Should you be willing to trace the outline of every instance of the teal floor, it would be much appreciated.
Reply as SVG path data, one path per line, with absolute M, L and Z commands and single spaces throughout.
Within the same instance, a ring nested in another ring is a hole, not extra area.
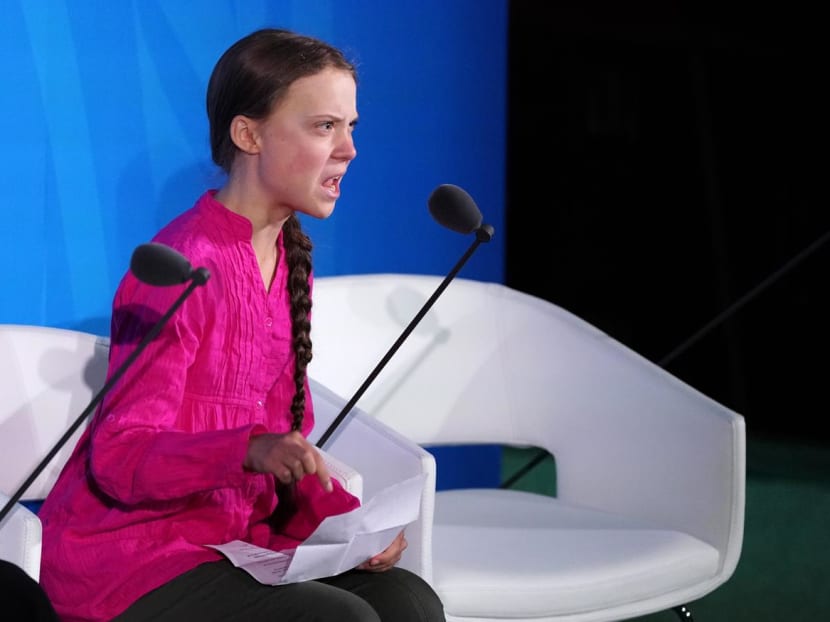
M 776 441 L 750 438 L 748 442 L 745 531 L 741 558 L 734 574 L 726 583 L 702 599 L 688 604 L 696 622 L 822 622 L 830 620 L 830 446 L 826 443 L 811 444 L 805 441 Z M 525 476 L 521 489 L 546 488 L 544 484 L 533 483 L 545 481 L 554 467 L 552 462 L 540 465 L 540 470 Z M 671 611 L 635 618 L 636 622 L 677 622 L 678 618 Z M 512 473 L 516 464 L 523 464 L 520 453 L 505 454 L 504 473 Z

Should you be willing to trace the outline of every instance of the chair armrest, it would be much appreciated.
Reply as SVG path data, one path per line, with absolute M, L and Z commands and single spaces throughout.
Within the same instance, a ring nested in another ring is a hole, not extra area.
M 337 480 L 345 490 L 353 495 L 363 502 L 363 479 L 362 474 L 351 466 L 345 463 L 324 450 L 319 450 L 328 469 L 331 476 Z
M 4 518 L 0 526 L 0 558 L 13 563 L 21 568 L 36 581 L 39 581 L 39 576 L 42 547 L 42 526 L 38 516 L 22 505 L 17 503 Z M 10 497 L 0 491 L 0 507 L 4 507 Z
M 428 582 L 432 582 L 432 535 L 435 495 L 436 470 L 434 457 L 420 446 L 359 409 L 354 408 L 340 424 L 323 449 L 361 474 L 363 489 L 363 499 L 367 500 L 382 489 L 417 475 L 425 475 L 418 518 L 406 528 L 408 546 L 399 565 L 416 573 Z M 309 438 L 315 443 L 341 411 L 347 401 L 316 381 L 310 378 L 315 414 L 315 429 Z

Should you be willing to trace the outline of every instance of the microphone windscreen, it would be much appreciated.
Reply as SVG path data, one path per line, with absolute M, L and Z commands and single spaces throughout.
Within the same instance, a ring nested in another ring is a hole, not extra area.
M 190 279 L 193 272 L 191 264 L 185 256 L 168 246 L 158 243 L 152 242 L 139 245 L 133 252 L 130 265 L 130 270 L 138 279 L 147 284 L 157 286 L 167 286 L 184 283 Z
M 450 184 L 444 184 L 437 187 L 431 194 L 428 200 L 429 211 L 438 223 L 454 231 L 464 234 L 477 230 L 482 224 L 482 214 L 472 198 L 467 192 L 458 186 Z

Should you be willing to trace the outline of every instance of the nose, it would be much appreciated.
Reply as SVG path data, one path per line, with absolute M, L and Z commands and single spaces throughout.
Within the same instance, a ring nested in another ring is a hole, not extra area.
M 357 151 L 354 142 L 353 134 L 350 131 L 346 132 L 338 144 L 334 155 L 337 158 L 348 162 L 354 159 L 357 155 Z

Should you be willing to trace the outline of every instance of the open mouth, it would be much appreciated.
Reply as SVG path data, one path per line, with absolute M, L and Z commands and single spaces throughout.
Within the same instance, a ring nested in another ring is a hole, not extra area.
M 340 188 L 340 183 L 342 176 L 338 175 L 327 180 L 324 185 L 329 191 L 335 194 L 339 194 Z

